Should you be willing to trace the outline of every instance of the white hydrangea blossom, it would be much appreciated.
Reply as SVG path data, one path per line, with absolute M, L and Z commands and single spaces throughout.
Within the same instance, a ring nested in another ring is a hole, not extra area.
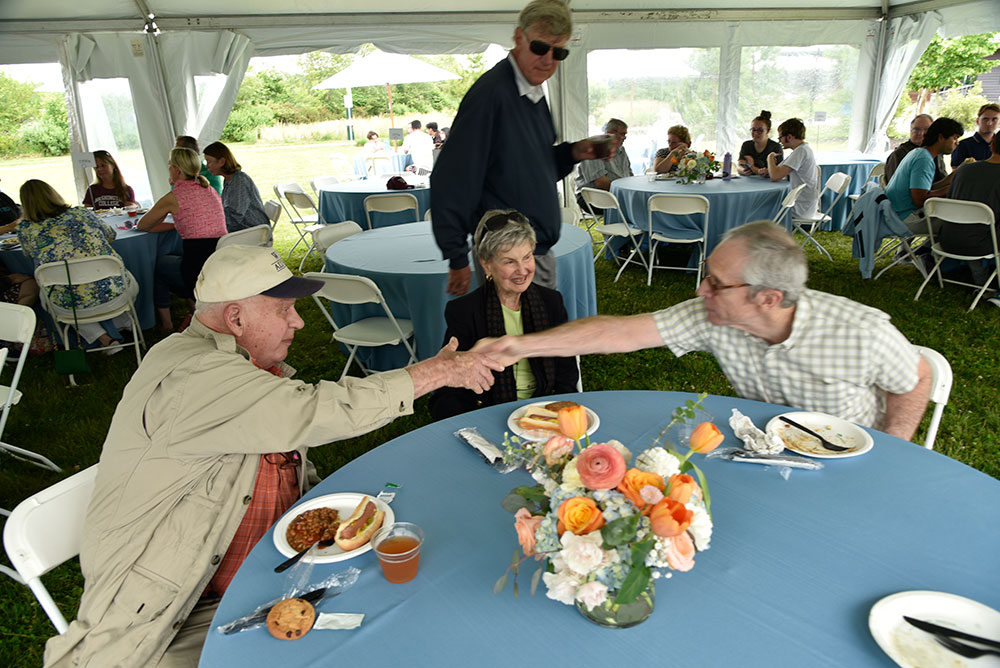
M 709 549 L 713 528 L 713 524 L 711 519 L 704 507 L 700 504 L 690 503 L 685 506 L 694 513 L 691 524 L 688 529 L 688 531 L 694 541 L 695 547 L 698 551 L 703 551 Z
M 573 491 L 584 487 L 579 475 L 577 468 L 577 460 L 574 456 L 565 466 L 562 473 L 562 482 L 561 487 L 563 491 Z
M 549 598 L 558 601 L 567 605 L 573 605 L 575 601 L 577 591 L 581 582 L 568 571 L 553 573 L 543 573 L 542 578 L 547 588 L 546 595 Z
M 665 481 L 674 475 L 680 472 L 680 462 L 676 456 L 668 452 L 663 447 L 653 447 L 642 452 L 636 460 L 636 467 L 643 471 L 656 473 L 662 477 Z
M 551 496 L 554 491 L 559 487 L 558 483 L 550 477 L 547 473 L 536 467 L 531 473 L 533 479 L 538 483 L 542 485 L 547 496 Z

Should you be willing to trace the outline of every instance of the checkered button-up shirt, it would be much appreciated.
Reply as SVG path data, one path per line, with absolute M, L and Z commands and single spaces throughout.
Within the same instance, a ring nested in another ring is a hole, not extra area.
M 839 296 L 807 289 L 797 303 L 791 334 L 785 341 L 773 345 L 745 331 L 731 327 L 713 325 L 707 319 L 702 297 L 693 299 L 655 313 L 654 320 L 665 345 L 678 357 L 696 349 L 714 355 L 737 393 L 745 398 L 792 406 L 803 410 L 824 412 L 867 426 L 882 428 L 885 409 L 885 393 L 902 394 L 913 390 L 918 381 L 919 353 L 890 322 L 889 316 L 883 312 Z

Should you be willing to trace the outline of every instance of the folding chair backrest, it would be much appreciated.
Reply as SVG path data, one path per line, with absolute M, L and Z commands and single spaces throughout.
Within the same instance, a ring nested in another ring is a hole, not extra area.
M 803 183 L 799 186 L 790 190 L 785 197 L 780 206 L 779 211 L 773 221 L 775 224 L 784 224 L 784 219 L 788 213 L 794 206 L 801 192 L 807 185 Z
M 432 209 L 428 208 L 425 213 L 424 217 L 424 221 L 428 221 L 429 223 L 432 219 L 432 215 L 431 210 Z
M 311 272 L 304 275 L 308 277 L 323 281 L 324 286 L 315 294 L 338 303 L 352 305 L 368 303 L 379 303 L 384 304 L 384 299 L 378 286 L 370 279 L 366 277 L 343 274 L 336 274 L 320 272 Z
M 275 184 L 273 187 L 274 192 L 281 207 L 292 222 L 297 224 L 302 222 L 301 216 L 296 214 L 284 194 L 289 190 L 295 190 L 302 191 L 301 187 L 296 182 L 287 182 L 285 183 Z
M 285 197 L 296 210 L 306 210 L 312 213 L 317 212 L 317 207 L 311 196 L 302 191 L 290 190 L 285 191 Z
M 581 188 L 581 194 L 585 202 L 590 207 L 594 207 L 602 209 L 615 209 L 620 211 L 619 203 L 615 195 L 607 191 L 588 187 Z
M 0 414 L 0 436 L 2 436 L 9 414 L 12 405 L 15 401 L 17 386 L 26 361 L 28 356 L 28 351 L 35 328 L 36 320 L 35 313 L 31 308 L 22 305 L 0 302 L 0 340 L 21 343 L 22 348 L 9 385 L 0 385 L 0 406 L 2 410 Z M 0 362 L 0 381 L 6 366 L 4 362 Z M 10 352 L 5 348 L 4 361 Z
M 563 224 L 567 224 L 575 226 L 579 223 L 580 217 L 580 213 L 573 207 L 565 206 L 561 208 L 561 221 Z
M 265 224 L 232 232 L 225 235 L 218 240 L 216 248 L 218 249 L 226 246 L 237 245 L 245 245 L 254 246 L 271 247 L 273 242 L 272 237 L 272 231 L 270 226 Z
M 879 181 L 885 174 L 886 164 L 884 161 L 873 166 L 866 179 L 866 182 L 873 180 Z
M 924 211 L 926 216 L 948 222 L 962 224 L 982 224 L 993 225 L 994 215 L 991 208 L 984 203 L 971 201 L 945 198 L 928 198 L 924 204 Z
M 851 181 L 851 177 L 847 174 L 843 172 L 837 172 L 830 176 L 825 185 L 826 189 L 831 191 L 841 197 L 846 191 Z
M 937 351 L 933 349 L 921 346 L 915 346 L 920 354 L 930 367 L 932 372 L 932 381 L 929 400 L 935 405 L 928 428 L 927 435 L 925 439 L 924 447 L 932 450 L 944 408 L 948 401 L 953 383 L 953 372 L 946 358 Z
M 331 246 L 339 241 L 362 231 L 362 229 L 355 221 L 344 221 L 344 222 L 325 225 L 317 228 L 312 231 L 314 245 L 322 254 Z
M 11 563 L 32 591 L 60 634 L 66 631 L 68 624 L 39 578 L 79 553 L 85 516 L 94 487 L 97 469 L 95 465 L 61 481 L 21 502 L 12 512 L 4 526 L 4 545 Z
M 419 215 L 419 202 L 412 193 L 398 192 L 400 193 L 391 193 L 370 195 L 364 199 L 364 208 L 369 229 L 373 228 L 370 212 L 389 213 L 394 213 L 413 209 L 415 220 Z
M 313 189 L 318 195 L 319 191 L 323 189 L 325 186 L 338 184 L 340 182 L 337 176 L 324 176 L 315 178 L 310 182 Z
M 68 285 L 70 279 L 74 285 L 95 282 L 102 279 L 112 277 L 119 277 L 125 280 L 125 269 L 121 259 L 117 256 L 106 255 L 93 257 L 69 259 L 64 265 L 63 261 L 47 263 L 39 266 L 35 272 L 35 277 L 41 289 L 43 300 L 46 294 L 45 287 L 56 285 Z M 67 277 L 67 264 L 70 272 Z
M 264 211 L 270 221 L 272 228 L 277 222 L 280 216 L 282 206 L 278 201 L 272 200 L 268 200 L 264 205 Z
M 651 196 L 648 202 L 648 208 L 650 212 L 661 212 L 675 215 L 708 214 L 709 210 L 709 201 L 702 195 L 672 194 L 662 193 Z

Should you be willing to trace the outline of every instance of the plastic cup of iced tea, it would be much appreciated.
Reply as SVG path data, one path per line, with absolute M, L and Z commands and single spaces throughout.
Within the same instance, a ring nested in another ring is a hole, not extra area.
M 398 522 L 378 530 L 372 540 L 372 545 L 383 571 L 386 580 L 392 583 L 404 583 L 410 581 L 416 576 L 419 563 L 420 551 L 424 537 L 423 531 L 416 524 L 405 522 Z
M 588 138 L 592 145 L 596 159 L 606 159 L 610 154 L 612 137 L 608 134 L 598 135 Z

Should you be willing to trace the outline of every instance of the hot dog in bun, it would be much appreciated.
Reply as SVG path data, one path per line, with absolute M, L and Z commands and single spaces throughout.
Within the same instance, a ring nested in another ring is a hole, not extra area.
M 350 516 L 341 523 L 335 535 L 335 544 L 345 551 L 350 551 L 360 547 L 369 541 L 382 524 L 384 517 L 384 511 L 380 510 L 372 498 L 366 496 L 361 501 Z

